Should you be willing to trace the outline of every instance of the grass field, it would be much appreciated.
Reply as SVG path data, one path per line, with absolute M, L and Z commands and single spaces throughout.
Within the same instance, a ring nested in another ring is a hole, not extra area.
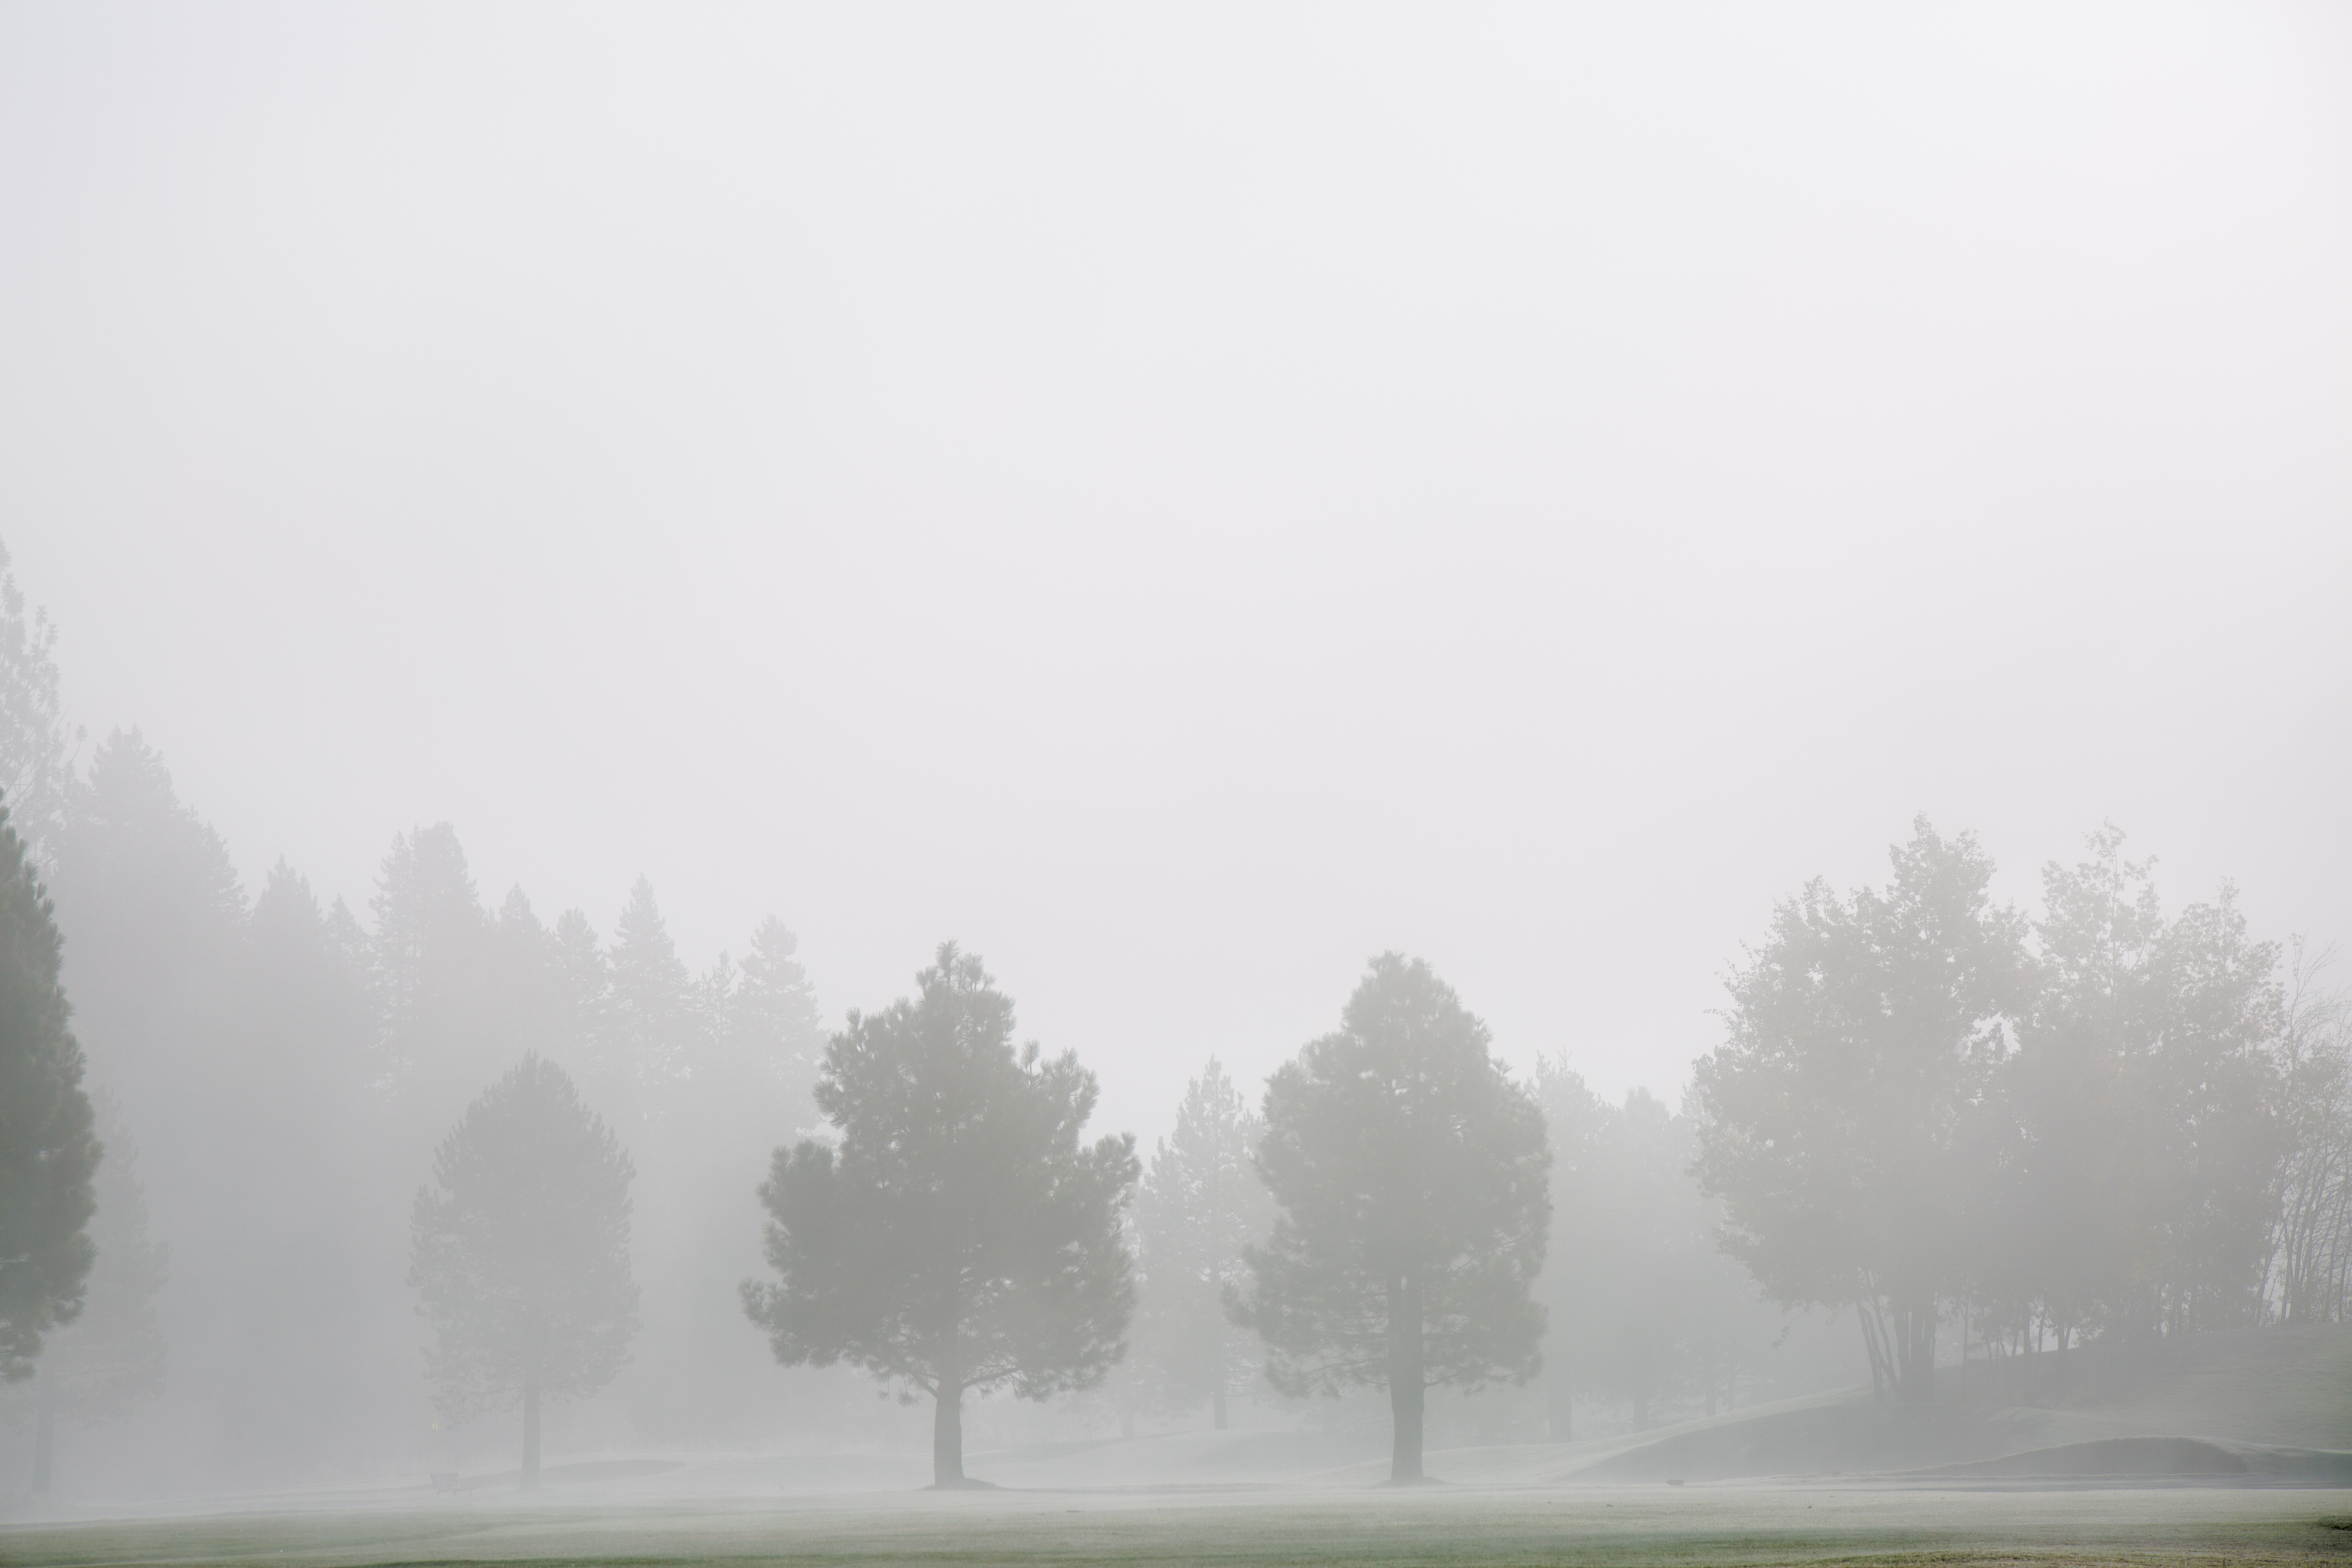
M 360 1491 L 219 1500 L 205 1510 L 130 1519 L 71 1516 L 0 1526 L 0 1564 L 415 1564 L 457 1563 L 1067 1564 L 2352 1563 L 2352 1326 L 2079 1352 L 2032 1405 L 1877 1405 L 1863 1393 L 1829 1393 L 1612 1438 L 1432 1451 L 1429 1463 L 1446 1484 L 1386 1490 L 1386 1433 L 1269 1429 L 1172 1433 L 975 1453 L 973 1468 L 1006 1489 L 942 1494 L 919 1490 L 929 1456 L 913 1452 L 583 1457 L 550 1468 L 545 1492 L 520 1497 L 511 1472 L 466 1477 L 464 1492 L 435 1494 L 421 1475 Z
M 727 1500 L 704 1499 L 621 1505 L 519 1504 L 511 1494 L 367 1512 L 297 1510 L 0 1530 L 0 1559 L 13 1564 L 369 1564 L 514 1562 L 625 1563 L 1319 1564 L 1359 1563 L 2304 1563 L 2352 1561 L 2352 1491 L 2268 1489 L 1954 1489 L 1785 1486 L 1510 1489 L 1438 1486 L 1402 1491 L 1356 1489 L 1139 1494 L 1018 1491 Z

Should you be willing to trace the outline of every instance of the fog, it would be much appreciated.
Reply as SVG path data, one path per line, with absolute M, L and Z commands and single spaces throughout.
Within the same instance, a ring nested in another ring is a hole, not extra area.
M 641 876 L 693 974 L 781 917 L 825 1032 L 907 995 L 943 940 L 980 955 L 1047 1056 L 1074 1049 L 1101 1090 L 1086 1136 L 1132 1131 L 1146 1163 L 1212 1054 L 1247 1099 L 1339 1013 L 1376 952 L 1424 958 L 1483 1022 L 1519 1082 L 1563 1063 L 1606 1105 L 1682 1105 L 1696 1059 L 1725 1041 L 1726 985 L 1807 880 L 1875 885 L 1917 816 L 1982 845 L 1998 899 L 2040 911 L 2043 872 L 2112 822 L 2175 912 L 2230 886 L 2256 940 L 2352 941 L 2352 17 L 2329 5 L 1344 7 L 129 7 L 21 4 L 0 13 L 0 529 L 27 604 L 47 609 L 77 770 L 135 725 L 255 899 L 280 859 L 367 925 L 394 838 L 451 824 L 484 906 L 519 886 L 543 924 L 576 908 L 608 942 Z M 675 1122 L 638 1138 L 585 1067 L 582 1089 L 635 1149 L 644 1333 L 629 1384 L 572 1432 L 596 1455 L 795 1444 L 867 1397 L 849 1375 L 775 1373 L 731 1286 L 761 1267 L 753 1187 L 814 1111 L 740 1132 L 740 1227 L 698 1254 L 692 1351 L 678 1321 L 685 1182 L 657 1151 L 700 1142 Z M 93 1085 L 117 1096 L 184 1295 L 218 1233 L 170 1198 L 195 1135 L 107 1027 L 130 1005 L 79 988 L 70 867 L 58 871 L 66 974 Z M 182 1336 L 164 1402 L 112 1437 L 124 1494 L 390 1475 L 425 1445 L 372 1436 L 333 1477 L 204 1455 L 207 1350 Z M 371 1131 L 376 1342 L 409 1349 L 408 1207 L 437 1138 L 521 1051 L 498 1040 Z M 1850 1320 L 1818 1352 L 1779 1393 L 1865 1379 Z M 627 1389 L 695 1357 L 725 1419 Z M 877 1450 L 929 1439 L 890 1405 L 851 1436 Z

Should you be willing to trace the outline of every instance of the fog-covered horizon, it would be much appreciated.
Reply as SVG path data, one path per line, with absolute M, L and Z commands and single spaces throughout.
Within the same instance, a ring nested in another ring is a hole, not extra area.
M 1916 813 L 1979 836 L 2016 901 L 2111 819 L 2176 908 L 2232 879 L 2257 936 L 2347 942 L 2352 563 L 2352 23 L 2322 5 L 1525 11 L 434 9 L 12 7 L 0 20 L 0 524 L 23 588 L 58 621 L 66 706 L 91 737 L 139 725 L 255 890 L 278 856 L 362 913 L 394 834 L 449 820 L 489 902 L 519 882 L 545 919 L 576 904 L 605 934 L 642 872 L 695 969 L 772 912 L 793 926 L 827 1017 L 897 998 L 942 938 L 982 954 L 1048 1049 L 1076 1048 L 1104 1084 L 1097 1125 L 1155 1136 L 1212 1051 L 1248 1084 L 1328 1027 L 1372 952 L 1428 957 L 1521 1067 L 1561 1052 L 1602 1092 L 1674 1091 L 1719 1034 L 1720 977 L 1806 878 L 1876 883 Z

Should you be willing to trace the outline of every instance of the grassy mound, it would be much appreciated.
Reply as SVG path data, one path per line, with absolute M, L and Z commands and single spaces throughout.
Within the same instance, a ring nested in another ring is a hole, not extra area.
M 1569 1468 L 1558 1479 L 1597 1483 L 1927 1472 L 1960 1478 L 2031 1479 L 2076 1476 L 2200 1477 L 2340 1485 L 2352 1479 L 2352 1325 L 2195 1336 L 2146 1343 L 2093 1347 L 1945 1380 L 1936 1404 L 1906 1405 L 1853 1400 L 1694 1425 Z
M 1922 1477 L 1994 1479 L 2131 1479 L 2340 1486 L 2352 1485 L 2352 1452 L 2242 1445 L 2179 1437 L 2121 1437 L 2058 1446 L 1921 1473 Z

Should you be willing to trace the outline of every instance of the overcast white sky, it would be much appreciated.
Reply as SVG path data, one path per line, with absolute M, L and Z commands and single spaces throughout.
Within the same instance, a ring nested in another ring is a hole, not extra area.
M 2352 8 L 2136 3 L 2108 6 L 574 7 L 10 5 L 0 11 L 0 524 L 26 590 L 61 621 L 68 703 L 92 732 L 139 723 L 255 881 L 279 853 L 361 908 L 394 831 L 453 820 L 492 900 L 520 879 L 545 915 L 578 902 L 604 931 L 643 870 L 697 966 L 772 910 L 795 926 L 828 1009 L 887 1002 L 945 935 L 983 952 L 1040 1039 L 1099 1068 L 1109 1122 L 1153 1133 L 1211 1050 L 1252 1080 L 1330 1022 L 1371 952 L 1425 954 L 1488 1019 L 1511 1060 L 1562 1049 L 1604 1090 L 1680 1085 L 1728 963 L 1808 876 L 1874 881 L 1915 811 L 1980 833 L 2017 897 L 2105 816 L 2127 827 L 2175 904 L 2233 876 L 2261 932 L 2352 940 Z

